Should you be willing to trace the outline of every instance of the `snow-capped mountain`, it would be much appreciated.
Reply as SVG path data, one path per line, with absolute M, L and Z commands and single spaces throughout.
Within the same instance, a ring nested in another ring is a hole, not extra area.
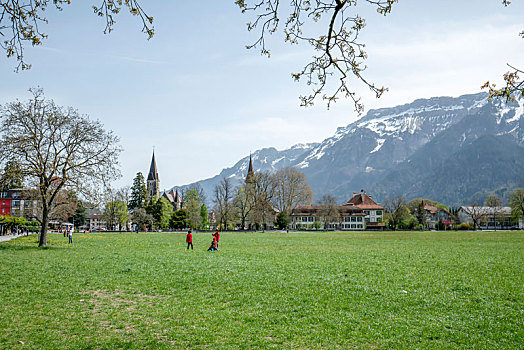
M 352 192 L 363 188 L 370 192 L 375 191 L 375 198 L 382 200 L 397 194 L 427 197 L 424 184 L 426 180 L 437 182 L 435 174 L 447 177 L 449 184 L 465 182 L 456 175 L 462 172 L 449 168 L 453 155 L 460 158 L 460 152 L 464 149 L 471 151 L 471 144 L 483 136 L 505 137 L 503 142 L 514 155 L 508 158 L 509 165 L 496 162 L 498 167 L 519 167 L 524 158 L 524 100 L 507 103 L 496 101 L 489 101 L 486 92 L 457 97 L 439 97 L 415 100 L 411 103 L 390 108 L 371 110 L 362 118 L 344 127 L 338 128 L 335 135 L 318 144 L 296 145 L 287 150 L 278 151 L 272 147 L 253 152 L 253 165 L 256 171 L 273 171 L 290 165 L 305 173 L 317 199 L 327 193 L 335 194 L 340 201 L 347 200 Z M 456 201 L 467 200 L 475 194 L 493 191 L 501 187 L 512 188 L 516 186 L 524 187 L 524 176 L 517 171 L 514 178 L 491 182 L 479 181 L 477 186 L 469 180 L 469 188 L 461 190 L 462 199 L 455 193 Z M 243 179 L 247 171 L 249 155 L 232 167 L 224 170 L 216 177 L 198 182 L 210 196 L 216 183 L 223 177 Z M 430 193 L 435 200 L 450 200 L 451 196 L 446 195 L 447 191 L 445 187 Z M 492 139 L 484 139 L 503 153 L 505 148 L 495 147 L 503 141 Z M 486 164 L 494 161 L 487 158 L 485 154 L 475 161 Z M 442 173 L 444 165 L 448 166 L 447 172 Z M 513 174 L 512 170 L 505 169 L 507 174 Z

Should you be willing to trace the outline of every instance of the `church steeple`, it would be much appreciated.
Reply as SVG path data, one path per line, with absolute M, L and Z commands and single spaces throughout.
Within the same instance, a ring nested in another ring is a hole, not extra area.
M 154 151 L 153 150 L 152 162 L 151 160 L 150 170 L 147 179 L 147 189 L 149 197 L 149 198 L 153 198 L 155 196 L 159 197 L 159 187 L 160 189 L 159 178 L 156 163 Z
M 247 183 L 252 183 L 255 181 L 255 177 L 253 169 L 251 153 L 250 154 L 248 172 L 245 181 Z

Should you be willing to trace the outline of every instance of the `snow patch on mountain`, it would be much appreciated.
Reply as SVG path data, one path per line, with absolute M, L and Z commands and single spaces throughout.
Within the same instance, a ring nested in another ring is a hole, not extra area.
M 512 123 L 518 121 L 524 114 L 524 98 L 517 100 L 519 106 L 515 109 L 515 113 L 514 117 L 507 120 L 508 123 Z
M 370 154 L 373 153 L 377 152 L 383 145 L 385 141 L 385 139 L 377 139 L 377 145 L 373 150 L 369 152 Z M 367 167 L 366 170 L 367 172 Z

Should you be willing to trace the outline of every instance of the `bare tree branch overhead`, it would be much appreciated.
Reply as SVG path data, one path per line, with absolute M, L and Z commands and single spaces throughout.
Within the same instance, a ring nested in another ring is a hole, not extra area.
M 19 62 L 15 71 L 31 69 L 31 65 L 24 60 L 24 44 L 29 43 L 33 46 L 41 45 L 43 40 L 48 36 L 40 29 L 40 25 L 49 23 L 44 13 L 51 7 L 55 7 L 58 11 L 62 10 L 64 5 L 70 4 L 72 0 L 0 0 L 0 46 L 5 51 L 8 58 L 13 57 Z M 131 14 L 140 18 L 143 26 L 141 31 L 146 33 L 149 39 L 154 36 L 153 18 L 146 13 L 137 0 L 102 0 L 99 5 L 93 5 L 92 8 L 95 14 L 105 18 L 106 23 L 104 33 L 110 33 L 115 23 L 115 16 L 120 12 L 122 8 L 127 8 Z
M 304 82 L 312 90 L 300 97 L 301 106 L 309 106 L 319 99 L 326 101 L 328 108 L 340 98 L 349 98 L 353 103 L 358 114 L 363 112 L 363 105 L 357 91 L 359 86 L 368 87 L 379 99 L 387 89 L 368 80 L 365 74 L 367 54 L 365 50 L 365 45 L 359 38 L 360 33 L 366 26 L 366 20 L 358 14 L 362 6 L 370 6 L 383 16 L 390 13 L 397 0 L 304 0 L 234 0 L 243 13 L 253 14 L 253 20 L 247 24 L 247 30 L 257 32 L 256 39 L 247 48 L 260 50 L 262 55 L 271 56 L 267 41 L 269 35 L 279 32 L 284 33 L 284 41 L 293 44 L 303 43 L 312 47 L 313 56 L 301 69 L 291 75 L 294 80 Z M 59 11 L 65 6 L 70 4 L 70 0 L 0 0 L 0 45 L 8 57 L 14 57 L 18 63 L 16 71 L 28 69 L 32 66 L 24 60 L 24 47 L 28 42 L 33 46 L 41 45 L 47 35 L 41 30 L 40 25 L 49 23 L 44 12 L 50 8 L 55 8 Z M 115 23 L 115 19 L 122 9 L 126 9 L 133 15 L 139 17 L 142 24 L 142 31 L 151 39 L 154 34 L 153 19 L 141 5 L 140 0 L 98 0 L 99 4 L 91 7 L 95 14 L 105 19 L 105 33 L 111 32 Z M 488 81 L 481 87 L 489 89 L 491 98 L 501 98 L 509 100 L 524 96 L 524 69 L 513 64 L 508 64 L 510 69 L 504 76 L 504 86 L 498 88 Z M 507 7 L 512 3 L 507 0 L 502 0 L 502 5 Z M 519 35 L 524 38 L 524 30 Z
M 497 89 L 495 84 L 488 81 L 484 84 L 482 86 L 483 89 L 489 89 L 490 99 L 494 98 L 507 100 L 505 102 L 513 101 L 517 98 L 524 98 L 524 71 L 508 63 L 509 71 L 504 74 L 503 79 L 505 85 L 501 88 Z M 508 0 L 503 0 L 503 5 L 507 7 L 512 3 Z M 524 39 L 524 30 L 517 34 Z
M 367 55 L 364 49 L 365 45 L 359 41 L 359 34 L 366 24 L 365 20 L 356 13 L 357 1 L 353 0 L 310 1 L 306 0 L 290 0 L 291 9 L 288 14 L 281 15 L 281 0 L 258 0 L 251 4 L 244 0 L 237 0 L 236 4 L 245 12 L 251 11 L 255 13 L 255 20 L 247 25 L 249 31 L 258 30 L 260 34 L 257 40 L 246 48 L 259 48 L 262 54 L 270 57 L 270 52 L 266 43 L 266 35 L 277 32 L 281 16 L 287 16 L 283 26 L 285 41 L 293 44 L 306 43 L 312 46 L 315 53 L 310 62 L 292 76 L 295 81 L 304 80 L 308 86 L 312 87 L 311 93 L 300 97 L 302 107 L 312 105 L 317 98 L 321 98 L 327 102 L 328 107 L 340 97 L 350 98 L 354 103 L 356 111 L 360 113 L 364 110 L 360 98 L 356 93 L 351 78 L 355 78 L 373 91 L 378 99 L 387 89 L 368 81 L 363 74 L 366 68 L 364 63 Z M 324 17 L 328 17 L 329 23 L 323 34 L 316 36 L 309 36 L 304 33 L 304 28 L 311 22 L 319 22 Z M 393 4 L 398 0 L 365 0 L 365 2 L 375 7 L 378 13 L 385 15 L 391 12 Z M 338 83 L 332 91 L 325 92 L 330 75 L 339 79 Z

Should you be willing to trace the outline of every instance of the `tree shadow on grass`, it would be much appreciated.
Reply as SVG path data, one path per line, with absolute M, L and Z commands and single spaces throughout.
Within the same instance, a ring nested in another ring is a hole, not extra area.
M 31 251 L 52 250 L 60 250 L 67 249 L 67 247 L 48 246 L 44 247 L 38 247 L 38 243 L 32 244 L 16 244 L 4 243 L 0 243 L 0 251 Z

